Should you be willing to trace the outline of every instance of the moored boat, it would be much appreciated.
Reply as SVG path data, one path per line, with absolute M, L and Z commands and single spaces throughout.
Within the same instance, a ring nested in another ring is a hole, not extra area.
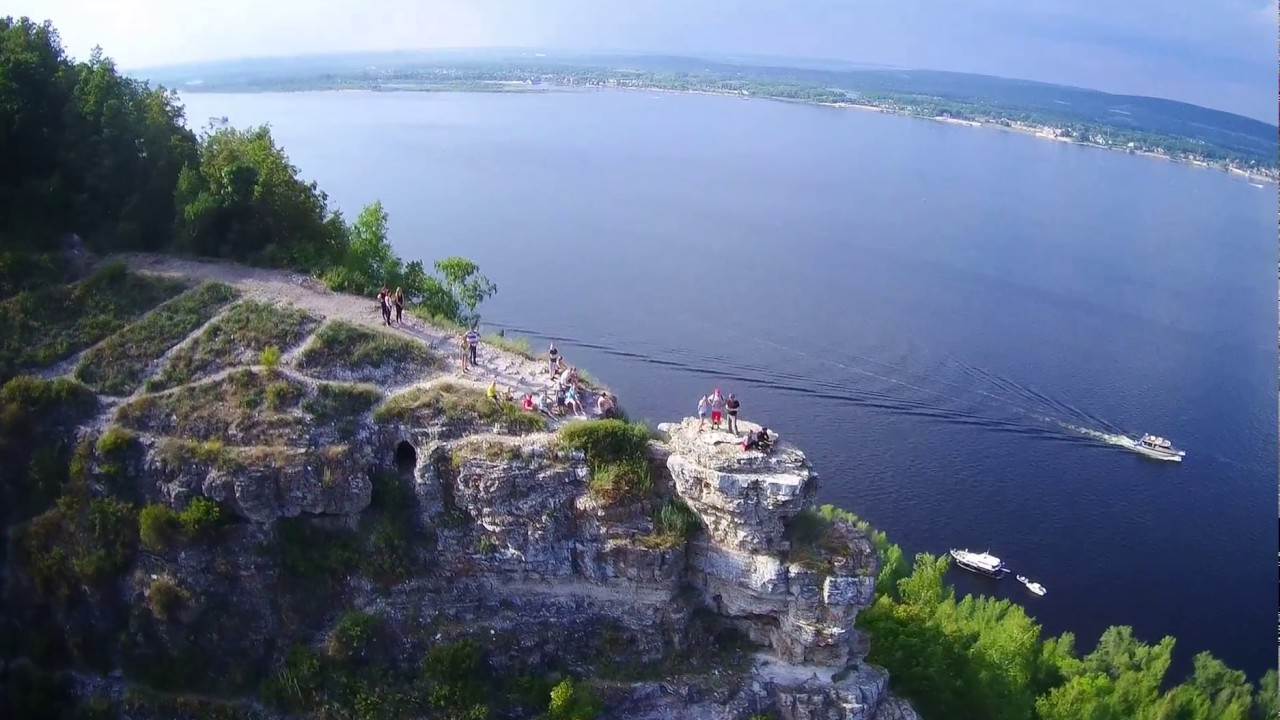
M 1038 583 L 1030 581 L 1029 579 L 1022 575 L 1016 575 L 1016 579 L 1026 587 L 1030 591 L 1038 596 L 1044 596 L 1047 591 L 1043 586 Z
M 1002 578 L 1008 571 L 1001 559 L 986 552 L 982 553 L 975 553 L 968 550 L 951 549 L 949 553 L 959 566 L 970 571 L 996 578 Z
M 1185 452 L 1173 447 L 1170 440 L 1149 434 L 1145 434 L 1131 446 L 1136 452 L 1155 459 L 1178 462 L 1182 462 Z

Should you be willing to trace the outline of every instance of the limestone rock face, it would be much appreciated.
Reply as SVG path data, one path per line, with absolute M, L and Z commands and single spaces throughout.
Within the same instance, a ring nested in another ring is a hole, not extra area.
M 707 529 L 706 536 L 690 544 L 688 581 L 699 590 L 705 604 L 755 642 L 774 651 L 777 661 L 766 695 L 770 695 L 784 717 L 809 720 L 873 720 L 886 695 L 886 673 L 862 663 L 868 643 L 853 626 L 858 612 L 872 603 L 879 566 L 878 555 L 863 531 L 842 520 L 833 521 L 824 533 L 821 557 L 789 558 L 791 547 L 784 534 L 788 522 L 812 503 L 818 479 L 800 450 L 780 442 L 769 454 L 745 450 L 731 434 L 698 429 L 697 421 L 689 418 L 682 423 L 658 426 L 667 436 L 665 459 L 676 491 L 699 516 Z M 835 683 L 830 676 L 843 667 L 848 677 Z M 828 675 L 824 681 L 808 677 L 815 669 Z

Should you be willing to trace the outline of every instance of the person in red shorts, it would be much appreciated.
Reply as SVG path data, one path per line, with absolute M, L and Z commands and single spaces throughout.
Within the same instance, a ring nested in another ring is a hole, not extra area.
M 713 429 L 719 429 L 722 421 L 725 405 L 725 401 L 719 388 L 716 388 L 710 399 L 711 419 L 711 425 Z

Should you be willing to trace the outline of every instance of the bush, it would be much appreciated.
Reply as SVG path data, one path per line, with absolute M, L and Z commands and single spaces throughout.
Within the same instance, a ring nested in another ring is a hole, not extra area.
M 654 528 L 653 533 L 639 538 L 642 545 L 653 548 L 668 549 L 678 547 L 688 540 L 701 526 L 701 521 L 697 514 L 680 499 L 672 497 L 667 499 L 655 513 L 653 520 Z
M 167 506 L 156 504 L 150 504 L 143 508 L 139 515 L 139 536 L 143 546 L 154 552 L 162 553 L 168 551 L 178 537 L 179 531 L 181 527 L 178 514 Z
M 649 496 L 653 491 L 654 486 L 648 460 L 644 458 L 612 462 L 600 462 L 593 465 L 588 488 L 591 496 L 608 505 L 615 504 L 628 499 L 641 499 Z
M 259 358 L 260 364 L 270 370 L 274 370 L 278 367 L 282 354 L 279 347 L 275 345 L 270 345 L 262 349 Z
M 210 538 L 221 524 L 222 518 L 222 510 L 217 502 L 204 497 L 197 497 L 177 516 L 187 539 L 192 540 L 205 540 Z
M 614 419 L 570 422 L 561 428 L 558 436 L 566 446 L 583 451 L 590 462 L 609 463 L 646 458 L 650 434 L 648 428 L 640 423 L 630 423 Z
M 152 581 L 147 592 L 148 607 L 156 618 L 167 621 L 173 618 L 180 609 L 191 601 L 190 593 L 169 576 L 163 575 Z
M 581 683 L 575 684 L 571 678 L 565 678 L 552 689 L 548 709 L 548 720 L 594 720 L 602 710 L 602 705 L 589 686 Z
M 363 660 L 366 656 L 383 619 L 376 615 L 354 610 L 344 613 L 329 633 L 326 644 L 326 651 L 329 656 L 337 660 L 352 661 Z

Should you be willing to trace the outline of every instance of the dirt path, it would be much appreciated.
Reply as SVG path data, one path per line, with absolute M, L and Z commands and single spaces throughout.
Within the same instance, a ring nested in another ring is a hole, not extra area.
M 509 390 L 518 397 L 524 393 L 544 391 L 551 381 L 546 364 L 481 342 L 478 352 L 479 367 L 463 371 L 458 335 L 406 314 L 401 324 L 389 328 L 383 323 L 376 299 L 330 291 L 313 278 L 295 272 L 248 267 L 238 264 L 184 259 L 161 255 L 139 254 L 124 254 L 110 257 L 105 260 L 123 262 L 132 270 L 142 273 L 184 278 L 195 281 L 218 281 L 236 287 L 245 299 L 274 304 L 290 304 L 323 319 L 337 318 L 371 330 L 417 339 L 444 357 L 447 377 L 484 386 L 496 380 L 500 388 Z M 431 377 L 387 390 L 397 392 L 441 379 L 438 373 Z M 283 359 L 288 363 L 313 339 L 314 335 L 288 351 Z M 594 407 L 598 394 L 586 393 L 583 401 L 589 410 Z M 188 343 L 201 331 L 198 330 L 180 344 Z

